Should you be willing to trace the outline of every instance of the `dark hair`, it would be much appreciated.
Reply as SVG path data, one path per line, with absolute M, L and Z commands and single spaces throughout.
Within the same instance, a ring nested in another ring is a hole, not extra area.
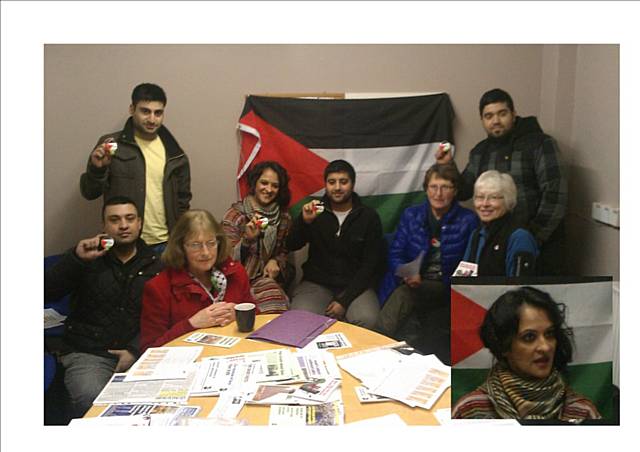
M 346 172 L 349 176 L 352 183 L 355 184 L 356 176 L 355 171 L 352 165 L 348 162 L 344 160 L 339 159 L 333 161 L 328 164 L 324 171 L 324 179 L 326 183 L 327 178 L 330 173 L 342 172 Z
M 479 105 L 480 116 L 482 116 L 485 105 L 502 102 L 506 103 L 508 108 L 513 112 L 514 110 L 514 106 L 513 101 L 510 95 L 505 91 L 501 89 L 496 88 L 488 91 L 483 94 L 480 100 Z
M 102 210 L 102 220 L 104 223 L 105 217 L 105 212 L 107 207 L 113 205 L 132 204 L 136 210 L 137 215 L 140 216 L 139 210 L 137 206 L 134 201 L 130 198 L 125 196 L 113 196 L 104 202 Z
M 255 195 L 255 187 L 262 173 L 267 169 L 271 169 L 277 174 L 279 185 L 278 193 L 275 200 L 280 207 L 287 207 L 291 199 L 291 193 L 289 189 L 289 181 L 290 179 L 285 168 L 275 161 L 264 161 L 257 164 L 249 170 L 247 178 L 249 187 L 249 192 L 251 195 Z
M 525 304 L 544 310 L 552 323 L 557 343 L 554 358 L 554 367 L 562 372 L 571 360 L 573 349 L 571 339 L 574 333 L 565 323 L 565 305 L 554 301 L 548 293 L 531 287 L 522 287 L 518 289 L 508 291 L 498 298 L 487 312 L 480 330 L 480 336 L 485 347 L 489 349 L 498 362 L 504 360 L 504 354 L 510 350 L 512 342 L 518 331 L 521 307 Z
M 142 83 L 135 87 L 131 95 L 132 105 L 135 107 L 139 101 L 158 101 L 165 105 L 166 105 L 167 101 L 165 92 L 160 86 L 150 83 Z
M 433 165 L 426 171 L 424 179 L 423 186 L 425 192 L 429 183 L 431 179 L 434 175 L 438 177 L 446 180 L 451 182 L 456 189 L 458 188 L 459 174 L 457 167 L 452 164 L 446 164 L 440 165 L 436 163 Z

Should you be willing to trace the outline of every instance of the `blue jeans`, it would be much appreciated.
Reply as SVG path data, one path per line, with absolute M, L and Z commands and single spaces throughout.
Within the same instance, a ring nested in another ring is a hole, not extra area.
M 117 362 L 117 358 L 107 358 L 91 354 L 78 352 L 73 352 L 60 357 L 60 361 L 65 369 L 64 382 L 71 399 L 71 403 L 72 415 L 74 418 L 83 416 L 91 407 L 95 399 L 113 375 Z

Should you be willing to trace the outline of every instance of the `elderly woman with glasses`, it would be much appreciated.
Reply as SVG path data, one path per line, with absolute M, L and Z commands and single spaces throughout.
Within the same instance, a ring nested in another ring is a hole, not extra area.
M 144 285 L 141 321 L 140 346 L 143 351 L 150 347 L 158 347 L 192 330 L 227 325 L 235 320 L 234 304 L 254 301 L 250 291 L 249 279 L 245 270 L 241 264 L 229 258 L 229 247 L 221 226 L 209 212 L 204 210 L 189 210 L 180 217 L 173 230 L 161 259 L 167 268 Z
M 518 419 L 522 420 L 551 419 L 575 423 L 588 419 L 598 419 L 602 417 L 592 402 L 569 387 L 562 375 L 572 357 L 573 348 L 571 340 L 572 330 L 565 325 L 564 304 L 555 302 L 548 293 L 531 287 L 523 287 L 507 292 L 500 296 L 486 313 L 480 331 L 481 340 L 493 355 L 494 363 L 485 382 L 475 390 L 461 397 L 455 404 L 451 414 L 453 419 Z
M 378 297 L 385 302 L 378 318 L 376 329 L 383 334 L 399 339 L 412 340 L 401 332 L 404 323 L 409 321 L 422 323 L 420 331 L 432 333 L 440 329 L 440 336 L 426 339 L 428 351 L 433 354 L 433 347 L 440 343 L 442 351 L 438 355 L 444 361 L 449 361 L 449 279 L 462 258 L 470 235 L 479 223 L 473 212 L 459 205 L 455 199 L 458 185 L 458 172 L 452 165 L 434 165 L 426 171 L 423 186 L 427 202 L 407 208 L 402 215 L 389 250 L 388 271 L 384 278 Z M 397 272 L 400 267 L 417 259 L 422 254 L 422 261 L 412 274 L 398 276 Z
M 506 173 L 501 173 L 495 170 L 491 170 L 483 173 L 479 176 L 474 185 L 474 207 L 482 225 L 474 231 L 469 241 L 463 261 L 474 263 L 478 265 L 477 276 L 516 276 L 533 274 L 535 259 L 539 253 L 538 245 L 530 232 L 519 225 L 512 213 L 516 205 L 517 195 L 517 189 L 512 177 Z

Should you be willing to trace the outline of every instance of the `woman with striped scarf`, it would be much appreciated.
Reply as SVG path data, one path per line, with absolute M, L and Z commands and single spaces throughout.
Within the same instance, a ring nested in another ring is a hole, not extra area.
M 475 390 L 459 399 L 452 411 L 452 419 L 554 419 L 570 422 L 580 422 L 585 419 L 597 419 L 602 418 L 593 403 L 585 397 L 573 391 L 565 382 L 561 373 L 566 367 L 572 356 L 571 329 L 565 325 L 564 305 L 556 303 L 547 293 L 530 287 L 524 287 L 504 293 L 497 299 L 487 313 L 480 330 L 480 336 L 485 346 L 490 350 L 496 361 L 485 382 Z
M 288 185 L 289 177 L 286 170 L 275 161 L 264 161 L 255 165 L 248 173 L 249 194 L 242 200 L 235 203 L 225 213 L 222 224 L 232 250 L 231 254 L 233 259 L 241 262 L 249 275 L 252 293 L 255 298 L 259 313 L 276 313 L 286 311 L 289 306 L 289 299 L 285 291 L 295 276 L 295 269 L 288 261 L 288 252 L 285 245 L 285 240 L 291 226 L 291 218 L 287 209 L 291 197 Z

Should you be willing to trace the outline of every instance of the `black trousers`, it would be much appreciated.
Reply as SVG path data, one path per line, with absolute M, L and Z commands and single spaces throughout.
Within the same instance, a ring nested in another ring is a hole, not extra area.
M 565 257 L 566 254 L 565 225 L 564 220 L 552 234 L 547 241 L 543 243 L 540 249 L 540 254 L 536 262 L 536 273 L 541 276 L 562 276 L 567 275 L 567 271 Z

